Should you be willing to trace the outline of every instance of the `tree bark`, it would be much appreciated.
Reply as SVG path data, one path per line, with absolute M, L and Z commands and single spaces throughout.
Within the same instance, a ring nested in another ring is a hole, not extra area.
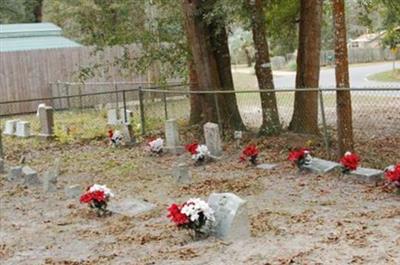
M 201 95 L 195 94 L 191 94 L 190 97 L 190 124 L 192 125 L 201 123 L 203 119 L 202 118 L 202 106 L 201 101 L 202 103 Z M 193 60 L 188 60 L 189 77 L 190 91 L 199 91 L 198 79 Z
M 250 11 L 253 37 L 253 41 L 256 49 L 256 59 L 255 70 L 260 90 L 274 90 L 273 76 L 271 66 L 268 43 L 266 37 L 266 31 L 263 7 L 261 0 L 248 0 L 248 6 Z M 267 134 L 278 134 L 281 130 L 277 105 L 276 97 L 275 93 L 269 92 L 260 93 L 262 112 L 262 125 L 260 129 L 260 134 L 264 135 Z
M 34 18 L 35 18 L 35 22 L 39 23 L 42 22 L 43 16 L 43 0 L 36 0 L 33 10 Z
M 294 112 L 289 127 L 290 130 L 298 133 L 319 134 L 318 125 L 318 91 L 312 92 L 299 91 L 303 88 L 319 88 L 320 60 L 321 38 L 322 6 L 322 0 L 301 0 L 300 14 L 299 37 L 297 60 L 296 85 L 296 89 L 300 89 L 295 92 Z
M 349 80 L 348 55 L 347 44 L 345 13 L 345 5 L 344 0 L 332 0 L 333 6 L 333 14 L 335 34 L 335 57 L 336 69 L 335 67 L 336 85 L 337 88 L 346 89 L 336 92 L 337 123 L 338 151 L 338 157 L 342 157 L 346 151 L 353 151 L 354 146 L 353 139 L 352 114 L 351 96 Z
M 202 0 L 182 0 L 182 5 L 184 16 L 186 34 L 193 60 L 194 65 L 194 69 L 197 74 L 198 91 L 215 90 L 233 90 L 233 84 L 230 65 L 230 58 L 226 32 L 223 25 L 219 25 L 218 32 L 214 23 L 207 24 L 203 16 L 206 5 L 210 6 L 210 2 Z M 221 127 L 232 129 L 240 129 L 244 127 L 237 107 L 235 95 L 226 94 L 217 97 L 217 101 L 219 105 L 221 121 Z M 218 122 L 217 108 L 214 96 L 211 94 L 202 94 L 197 97 L 201 102 L 202 111 L 201 116 L 203 123 L 209 121 Z M 193 117 L 200 115 L 193 113 Z M 216 42 L 220 45 L 215 46 Z

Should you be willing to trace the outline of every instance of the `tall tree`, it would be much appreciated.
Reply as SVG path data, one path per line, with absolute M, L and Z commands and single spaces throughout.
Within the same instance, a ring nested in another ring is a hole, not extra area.
M 253 40 L 256 52 L 256 62 L 255 69 L 260 91 L 261 90 L 274 90 L 274 86 L 268 44 L 266 36 L 265 18 L 263 8 L 263 4 L 261 0 L 249 0 L 247 2 L 251 17 Z M 260 134 L 276 134 L 280 132 L 281 128 L 278 111 L 276 97 L 274 92 L 260 92 L 262 111 L 262 125 L 260 130 Z
M 34 21 L 37 22 L 42 22 L 43 18 L 43 0 L 35 0 L 37 1 L 33 1 L 34 7 L 33 5 L 33 9 Z
M 333 6 L 333 16 L 335 31 L 335 60 L 336 66 L 335 70 L 336 80 L 336 87 L 340 89 L 336 92 L 337 116 L 338 150 L 338 156 L 340 157 L 347 151 L 352 151 L 354 146 L 353 141 L 352 112 L 349 78 L 348 56 L 346 30 L 345 9 L 344 0 L 332 0 Z
M 212 90 L 233 90 L 233 84 L 230 66 L 230 58 L 226 32 L 223 20 L 217 19 L 212 17 L 210 22 L 205 19 L 211 9 L 214 1 L 192 0 L 182 0 L 182 10 L 183 8 L 186 35 L 192 56 L 194 65 L 195 72 L 197 73 L 198 89 L 203 91 Z M 218 120 L 216 101 L 219 102 L 222 126 L 226 128 L 233 129 L 243 128 L 243 124 L 238 111 L 234 95 L 222 95 L 218 96 L 217 100 L 210 94 L 205 94 L 200 96 L 202 108 L 202 122 L 211 121 L 217 122 Z
M 289 127 L 290 130 L 298 133 L 316 134 L 319 132 L 318 127 L 318 91 L 309 92 L 301 91 L 301 89 L 308 88 L 319 88 L 320 60 L 321 38 L 322 0 L 301 0 L 300 12 L 299 35 L 299 39 L 297 59 L 296 86 L 295 98 L 293 115 Z

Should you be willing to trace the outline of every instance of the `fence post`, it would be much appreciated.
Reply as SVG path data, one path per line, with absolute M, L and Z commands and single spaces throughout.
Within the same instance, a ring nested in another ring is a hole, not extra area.
M 328 156 L 328 158 L 330 158 L 329 145 L 328 135 L 327 128 L 325 112 L 324 107 L 323 94 L 321 89 L 319 87 L 318 92 L 320 100 L 321 117 L 322 119 L 323 126 L 324 142 L 326 150 L 326 152 Z
M 126 99 L 125 90 L 122 91 L 123 101 L 124 117 L 124 124 L 127 124 L 127 112 Z
M 66 90 L 67 102 L 67 107 L 69 111 L 71 107 L 70 104 L 70 96 L 69 98 L 70 94 L 69 83 L 66 82 L 65 85 Z
M 163 95 L 164 109 L 165 116 L 165 120 L 168 120 L 168 116 L 167 101 L 166 94 L 164 91 Z
M 219 106 L 218 97 L 217 93 L 214 93 L 214 99 L 216 107 L 217 114 L 217 118 L 219 126 L 220 131 L 222 136 L 224 135 L 222 123 L 221 119 Z
M 82 95 L 82 87 L 80 84 L 78 87 L 79 98 L 79 102 L 80 112 L 84 111 L 83 110 Z M 83 86 L 86 87 L 86 83 L 84 82 L 83 81 Z
M 138 89 L 139 95 L 139 106 L 140 110 L 141 128 L 141 132 L 143 136 L 145 133 L 145 116 L 144 111 L 143 96 L 143 92 L 141 87 L 140 85 Z
M 114 84 L 116 99 L 116 106 L 117 112 L 118 114 L 119 104 L 118 89 L 118 87 L 116 83 L 115 84 L 115 80 L 114 82 L 113 80 Z

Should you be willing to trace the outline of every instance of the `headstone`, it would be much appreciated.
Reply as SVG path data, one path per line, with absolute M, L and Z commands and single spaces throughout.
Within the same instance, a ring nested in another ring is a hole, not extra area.
M 338 163 L 313 157 L 310 162 L 310 163 L 303 165 L 302 168 L 318 174 L 327 173 L 336 169 L 342 168 L 340 167 L 342 166 Z
M 9 172 L 7 176 L 7 180 L 10 181 L 17 181 L 21 179 L 22 177 L 22 167 L 20 166 L 16 166 L 14 167 L 10 167 Z
M 211 156 L 214 157 L 220 157 L 222 154 L 221 140 L 220 137 L 219 128 L 218 124 L 217 124 L 209 122 L 204 125 L 204 135 L 206 144 Z
M 107 124 L 112 125 L 118 125 L 119 123 L 118 119 L 117 110 L 115 109 L 109 109 L 107 112 Z
M 130 110 L 126 110 L 126 120 L 125 122 L 124 109 L 121 109 L 120 112 L 120 119 L 122 124 L 130 124 L 133 117 L 133 112 Z
M 28 166 L 24 166 L 22 169 L 22 173 L 24 178 L 24 184 L 33 185 L 35 185 L 40 184 L 40 183 L 37 172 Z
M 4 160 L 1 158 L 0 159 L 0 174 L 5 172 Z
M 122 128 L 122 138 L 126 146 L 131 146 L 135 144 L 136 144 L 136 138 L 135 138 L 133 129 L 131 124 L 124 124 Z
M 49 106 L 40 106 L 38 109 L 41 128 L 41 130 L 39 134 L 40 137 L 49 138 L 53 136 L 54 123 L 53 114 L 53 108 Z
M 81 186 L 77 184 L 75 185 L 71 185 L 64 188 L 64 191 L 67 198 L 71 199 L 76 198 L 80 196 L 82 192 L 83 191 Z
M 26 121 L 18 121 L 16 125 L 16 136 L 21 137 L 30 137 L 30 123 Z
M 178 127 L 177 121 L 174 119 L 170 119 L 165 122 L 165 129 L 166 145 L 164 149 L 173 153 L 173 154 L 177 154 L 183 152 L 183 148 L 180 143 L 180 141 Z
M 277 164 L 264 163 L 257 165 L 256 168 L 267 170 L 271 170 L 277 167 L 279 165 Z
M 360 168 L 362 167 L 358 168 L 355 171 L 351 171 L 350 174 L 361 178 L 368 182 L 375 182 L 381 180 L 383 176 L 384 172 L 385 171 L 375 169 L 367 168 Z
M 240 143 L 242 138 L 242 131 L 234 131 L 234 138 L 236 142 L 236 147 L 238 148 L 240 147 Z
M 56 159 L 54 166 L 50 168 L 47 172 L 45 172 L 43 180 L 43 187 L 44 191 L 49 192 L 53 192 L 57 190 L 57 179 L 59 174 L 61 161 L 58 157 L 58 159 Z
M 228 240 L 245 239 L 250 237 L 250 227 L 248 217 L 247 202 L 239 197 L 232 193 L 212 193 L 208 199 L 208 203 L 214 211 L 216 222 L 215 226 L 214 231 L 215 236 L 224 240 Z
M 174 175 L 176 178 L 178 183 L 187 184 L 189 184 L 191 181 L 191 173 L 190 173 L 188 165 L 185 163 L 179 163 L 174 169 Z
M 15 135 L 16 131 L 16 125 L 19 120 L 17 119 L 13 120 L 7 120 L 5 123 L 5 128 L 3 134 L 6 135 L 11 135 L 9 136 Z
M 136 215 L 150 210 L 154 208 L 156 206 L 152 204 L 144 201 L 132 198 L 128 198 L 121 201 L 112 200 L 110 203 L 109 207 L 110 211 L 119 214 L 126 216 L 132 217 Z

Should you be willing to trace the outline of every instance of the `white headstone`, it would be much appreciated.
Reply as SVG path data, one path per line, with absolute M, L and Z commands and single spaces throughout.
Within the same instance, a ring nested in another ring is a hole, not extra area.
M 133 116 L 133 112 L 132 111 L 127 109 L 126 112 L 126 120 L 125 122 L 124 109 L 121 109 L 120 112 L 120 120 L 122 124 L 130 124 L 132 120 Z
M 216 222 L 215 226 L 214 231 L 215 236 L 224 240 L 232 240 L 245 239 L 250 237 L 250 227 L 248 217 L 247 202 L 239 197 L 232 193 L 212 193 L 208 199 L 208 203 L 214 211 Z
M 191 181 L 191 173 L 190 173 L 188 165 L 185 163 L 179 163 L 174 170 L 174 174 L 176 178 L 178 183 L 187 184 L 189 184 Z
M 53 135 L 54 123 L 53 112 L 53 108 L 50 106 L 43 106 L 43 105 L 38 108 L 40 124 L 41 126 L 41 130 L 39 134 L 39 136 L 46 138 L 52 137 Z
M 13 120 L 7 120 L 5 123 L 5 128 L 3 134 L 6 135 L 15 135 L 16 131 L 16 125 L 19 120 L 17 119 Z
M 22 169 L 22 173 L 24 178 L 24 184 L 33 185 L 35 185 L 40 184 L 40 180 L 39 180 L 37 172 L 28 166 L 24 166 Z
M 64 190 L 66 197 L 70 199 L 76 198 L 80 196 L 83 191 L 82 187 L 80 185 L 76 184 L 77 185 L 73 185 L 65 187 Z
M 205 140 L 208 150 L 209 150 L 212 157 L 220 157 L 222 154 L 221 140 L 220 137 L 219 128 L 218 124 L 217 124 L 209 122 L 205 124 L 204 125 L 204 134 Z
M 342 166 L 338 163 L 313 157 L 310 162 L 310 163 L 303 165 L 302 168 L 318 174 L 325 173 L 327 173 L 336 169 L 342 168 L 340 167 Z
M 362 179 L 368 182 L 375 182 L 381 180 L 383 177 L 384 171 L 375 169 L 367 168 L 362 168 L 360 167 L 355 170 L 356 171 L 351 171 L 350 174 L 361 178 Z
M 112 125 L 118 125 L 119 123 L 118 119 L 117 110 L 115 109 L 109 109 L 107 112 L 107 124 Z
M 181 146 L 180 141 L 178 127 L 177 121 L 174 119 L 170 119 L 165 122 L 165 129 L 166 145 L 164 149 L 166 149 L 166 151 L 169 151 L 175 154 L 179 153 L 183 151 L 183 147 Z
M 26 121 L 18 121 L 16 125 L 16 136 L 21 137 L 30 137 L 30 123 Z
M 22 177 L 22 167 L 20 166 L 16 166 L 14 167 L 10 167 L 9 172 L 7 178 L 8 181 L 17 181 L 21 179 Z

